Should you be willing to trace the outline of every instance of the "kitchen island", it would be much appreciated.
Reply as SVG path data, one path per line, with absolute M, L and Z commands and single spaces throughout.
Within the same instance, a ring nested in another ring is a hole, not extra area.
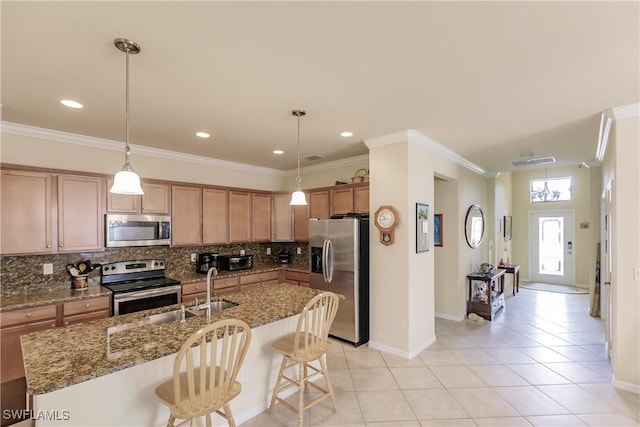
M 41 418 L 55 418 L 50 420 L 36 419 L 36 426 L 62 425 L 67 426 L 141 426 L 166 425 L 169 410 L 155 399 L 154 388 L 171 376 L 175 354 L 186 339 L 207 323 L 206 316 L 190 317 L 184 322 L 177 321 L 159 324 L 150 323 L 148 316 L 180 308 L 176 305 L 168 307 L 114 317 L 68 327 L 49 330 L 23 336 L 22 343 L 28 391 L 33 397 L 33 409 L 37 415 L 44 414 Z M 230 403 L 238 424 L 265 410 L 275 381 L 279 360 L 271 350 L 270 343 L 277 338 L 295 330 L 297 316 L 307 302 L 317 293 L 313 289 L 287 284 L 260 287 L 227 295 L 223 298 L 239 305 L 211 315 L 211 322 L 226 318 L 239 318 L 252 327 L 252 341 L 244 364 L 238 379 L 243 385 L 242 393 Z M 214 418 L 214 423 L 223 424 L 223 420 Z

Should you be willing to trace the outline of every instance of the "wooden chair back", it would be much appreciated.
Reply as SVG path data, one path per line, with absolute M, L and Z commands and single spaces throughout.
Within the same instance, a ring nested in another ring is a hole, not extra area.
M 326 352 L 329 347 L 328 335 L 338 309 L 339 300 L 337 295 L 331 292 L 323 292 L 315 297 L 306 304 L 299 317 L 294 342 L 294 352 L 299 356 L 310 357 Z

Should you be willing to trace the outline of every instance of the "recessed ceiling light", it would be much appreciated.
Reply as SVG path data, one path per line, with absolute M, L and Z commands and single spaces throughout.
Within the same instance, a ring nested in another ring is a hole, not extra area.
M 282 150 L 275 150 L 274 149 L 273 154 L 275 154 L 279 155 L 284 154 L 284 151 Z
M 345 131 L 340 133 L 340 136 L 345 137 L 349 137 L 353 136 L 353 132 L 347 131 Z
M 80 103 L 72 100 L 62 100 L 59 102 L 65 106 L 76 109 L 82 109 L 83 107 L 84 106 Z
M 200 137 L 201 138 L 209 138 L 210 136 L 210 134 L 205 132 L 196 132 L 196 136 Z

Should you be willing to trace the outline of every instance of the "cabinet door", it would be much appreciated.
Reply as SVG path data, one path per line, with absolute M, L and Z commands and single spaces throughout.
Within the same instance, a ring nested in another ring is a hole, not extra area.
M 309 204 L 310 214 L 310 218 L 329 219 L 330 215 L 329 206 L 330 208 L 329 199 L 329 190 L 321 190 L 319 191 L 312 191 L 309 198 L 310 200 Z
M 202 189 L 199 187 L 181 186 L 174 185 L 171 190 L 172 194 L 171 213 L 172 211 L 172 232 L 171 240 L 173 246 L 186 245 L 195 245 L 201 243 L 202 229 Z
M 51 215 L 51 175 L 41 173 L 3 170 L 0 184 L 1 192 L 0 218 L 1 226 L 1 246 L 2 254 L 52 252 Z
M 271 238 L 271 194 L 257 193 L 252 193 L 252 241 L 268 242 Z
M 251 193 L 243 191 L 237 191 L 231 190 L 229 193 L 229 241 L 233 243 L 236 242 L 249 242 L 251 239 Z
M 354 213 L 369 213 L 369 186 L 368 185 L 364 186 L 354 187 Z
M 309 205 L 304 205 L 300 206 L 294 206 L 294 241 L 308 241 L 309 237 L 309 224 L 310 212 Z M 308 194 L 306 194 L 307 200 L 311 200 Z
M 105 180 L 103 178 L 67 175 L 58 175 L 58 252 L 66 252 L 88 250 L 104 250 L 104 209 L 103 205 Z
M 293 208 L 290 204 L 291 195 L 288 193 L 273 194 L 273 207 L 272 216 L 273 220 L 272 235 L 272 241 L 293 241 Z
M 331 215 L 341 215 L 353 212 L 353 187 L 349 188 L 340 188 L 331 190 Z
M 147 214 L 170 214 L 171 189 L 168 184 L 142 182 L 142 186 L 144 193 L 142 196 L 142 205 L 141 212 Z
M 75 315 L 71 316 L 67 316 L 63 317 L 63 326 L 68 326 L 76 324 L 83 323 L 95 320 L 104 319 L 110 317 L 110 310 L 106 309 L 105 310 L 95 311 Z
M 56 327 L 56 319 L 28 323 L 20 326 L 8 327 L 0 329 L 1 345 L 0 376 L 0 382 L 4 383 L 25 376 L 23 362 L 20 339 L 21 336 L 32 332 L 41 331 Z
M 228 190 L 209 188 L 203 189 L 203 243 L 209 244 L 229 243 L 229 201 Z
M 114 194 L 109 191 L 113 184 L 113 178 L 108 178 L 106 190 L 107 196 L 107 212 L 114 213 L 139 213 L 140 196 L 136 195 Z

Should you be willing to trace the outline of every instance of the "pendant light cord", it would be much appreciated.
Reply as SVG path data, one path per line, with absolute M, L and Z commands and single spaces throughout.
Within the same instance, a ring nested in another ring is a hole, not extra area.
M 126 48 L 125 53 L 126 57 L 126 61 L 125 98 L 125 126 L 126 130 L 125 139 L 125 164 L 130 166 L 130 158 L 129 135 L 129 48 Z
M 297 182 L 298 188 L 299 190 L 301 185 L 300 168 L 300 114 L 298 114 L 297 117 Z

